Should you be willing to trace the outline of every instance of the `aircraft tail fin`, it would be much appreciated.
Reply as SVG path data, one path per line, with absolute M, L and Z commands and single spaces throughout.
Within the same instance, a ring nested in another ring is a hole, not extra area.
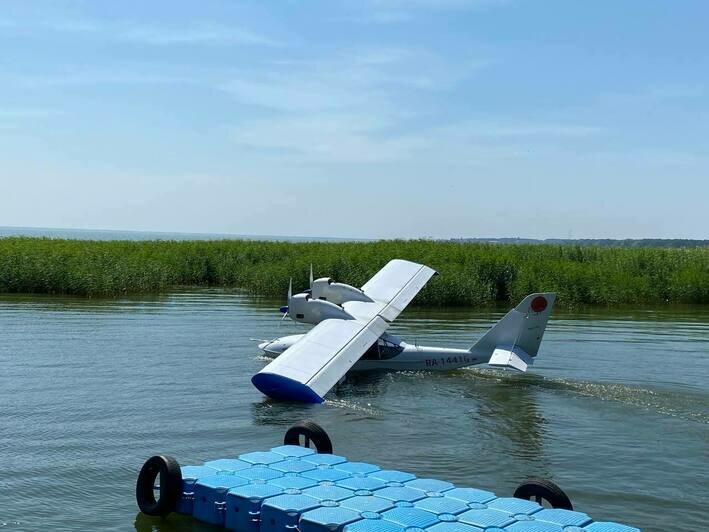
M 555 293 L 534 293 L 524 298 L 515 308 L 511 310 L 484 335 L 470 350 L 478 358 L 489 357 L 488 365 L 522 371 L 526 371 L 527 367 L 533 363 L 533 358 L 537 355 L 544 331 L 555 300 Z

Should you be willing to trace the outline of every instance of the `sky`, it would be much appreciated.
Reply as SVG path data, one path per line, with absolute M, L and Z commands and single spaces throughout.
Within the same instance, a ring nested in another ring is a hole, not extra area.
M 348 0 L 216 1 L 0 0 L 0 226 L 46 227 L 365 238 L 535 237 L 539 238 L 709 238 L 709 2 L 685 0 L 595 0 Z

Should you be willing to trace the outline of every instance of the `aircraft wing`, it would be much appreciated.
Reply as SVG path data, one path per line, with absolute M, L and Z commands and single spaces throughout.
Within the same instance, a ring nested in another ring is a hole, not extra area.
M 378 305 L 364 302 L 348 302 L 343 304 L 344 309 L 358 318 L 368 306 L 374 311 L 388 321 L 393 321 L 404 309 L 429 280 L 429 279 L 438 273 L 428 266 L 400 259 L 394 259 L 388 263 L 366 283 L 362 287 L 362 291 Z
M 314 403 L 322 402 L 324 396 L 345 374 L 373 343 L 385 332 L 389 325 L 379 314 L 367 321 L 336 319 L 328 319 L 319 323 L 302 338 L 276 358 L 252 378 L 252 383 L 264 394 L 277 399 L 290 400 Z
M 252 378 L 253 385 L 266 395 L 278 399 L 320 403 L 325 395 L 378 339 L 426 283 L 436 272 L 429 267 L 408 261 L 396 259 L 389 262 L 362 287 L 363 293 L 373 301 L 351 301 L 343 303 L 342 307 L 354 319 L 327 319 L 319 323 L 302 338 L 270 363 Z

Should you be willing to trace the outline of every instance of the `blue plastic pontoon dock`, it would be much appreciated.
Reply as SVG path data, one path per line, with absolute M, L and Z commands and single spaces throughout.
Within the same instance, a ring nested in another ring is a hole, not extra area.
M 639 532 L 637 528 L 610 522 L 594 521 L 585 513 L 561 509 L 547 509 L 529 500 L 496 496 L 493 492 L 467 487 L 458 487 L 449 482 L 417 477 L 411 473 L 383 469 L 373 464 L 349 461 L 344 457 L 332 454 L 316 454 L 312 449 L 291 445 L 283 445 L 267 451 L 242 454 L 238 458 L 209 461 L 202 465 L 182 467 L 182 492 L 177 505 L 177 512 L 191 515 L 198 520 L 242 532 L 589 532 Z

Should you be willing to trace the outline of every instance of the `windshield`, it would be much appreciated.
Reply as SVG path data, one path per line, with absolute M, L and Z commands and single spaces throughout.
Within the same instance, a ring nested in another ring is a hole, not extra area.
M 370 346 L 361 358 L 365 360 L 384 360 L 393 358 L 402 352 L 404 348 L 399 345 L 381 338 L 371 346 Z

